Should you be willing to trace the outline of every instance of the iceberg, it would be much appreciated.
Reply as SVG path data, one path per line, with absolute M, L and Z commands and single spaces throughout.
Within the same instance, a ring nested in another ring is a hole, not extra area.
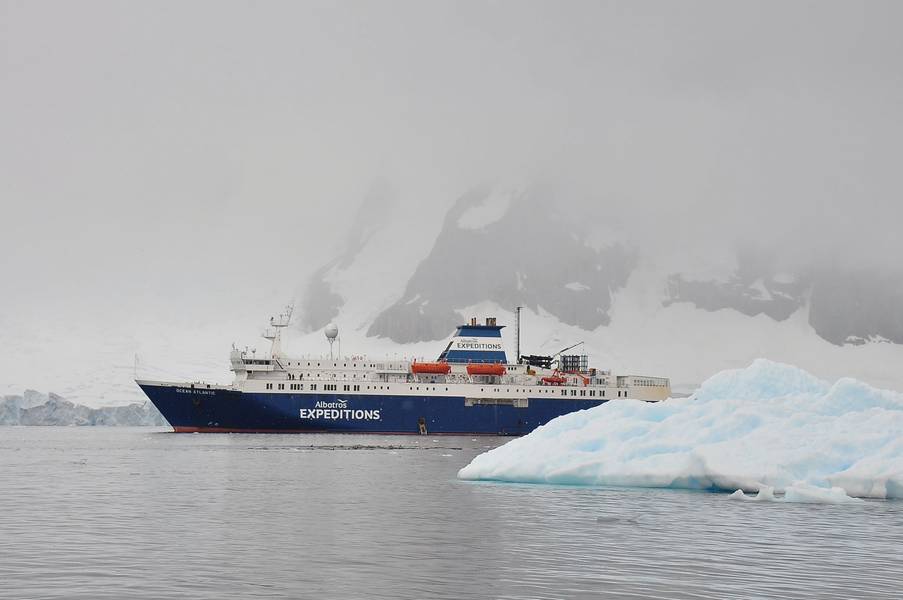
M 720 372 L 704 382 L 692 396 L 653 403 L 622 399 L 560 417 L 526 435 L 480 455 L 458 472 L 459 479 L 577 485 L 679 488 L 761 494 L 760 501 L 773 499 L 776 492 L 787 502 L 842 502 L 857 498 L 903 498 L 903 393 L 877 389 L 855 379 L 843 378 L 832 384 L 794 366 L 758 359 L 746 368 Z

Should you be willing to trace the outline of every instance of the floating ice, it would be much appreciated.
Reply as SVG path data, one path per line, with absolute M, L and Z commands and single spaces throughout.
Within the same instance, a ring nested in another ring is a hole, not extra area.
M 767 502 L 808 503 L 831 504 L 862 503 L 861 499 L 848 496 L 842 488 L 834 487 L 829 489 L 818 487 L 809 484 L 801 483 L 796 485 L 788 486 L 783 497 L 776 496 L 772 486 L 762 486 L 755 496 L 747 495 L 741 490 L 736 490 L 729 498 L 744 501 Z
M 831 385 L 796 367 L 760 359 L 745 369 L 724 371 L 705 381 L 693 396 L 656 403 L 617 399 L 595 408 L 565 415 L 521 438 L 480 455 L 458 473 L 461 479 L 538 483 L 687 488 L 755 492 L 772 488 L 788 501 L 837 501 L 842 497 L 903 498 L 903 394 L 876 389 L 854 379 L 842 379 Z

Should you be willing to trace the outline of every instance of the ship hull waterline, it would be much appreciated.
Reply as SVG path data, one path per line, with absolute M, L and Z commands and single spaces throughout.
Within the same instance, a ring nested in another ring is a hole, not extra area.
M 482 435 L 521 436 L 562 415 L 601 405 L 606 399 L 562 398 L 527 398 L 518 403 L 468 401 L 464 396 L 427 396 L 338 393 L 281 393 L 247 392 L 220 388 L 210 389 L 173 385 L 140 385 L 176 433 L 333 433 L 423 435 Z

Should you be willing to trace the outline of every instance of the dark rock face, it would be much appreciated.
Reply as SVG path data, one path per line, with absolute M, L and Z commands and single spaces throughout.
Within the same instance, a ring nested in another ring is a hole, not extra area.
M 811 294 L 809 322 L 821 337 L 837 345 L 846 343 L 857 344 L 865 343 L 870 338 L 879 337 L 894 343 L 903 343 L 903 275 L 884 273 L 870 270 L 844 271 L 820 269 L 814 272 Z
M 368 335 L 386 337 L 401 343 L 446 339 L 462 320 L 454 309 L 489 300 L 513 308 L 519 304 L 534 310 L 540 306 L 565 323 L 591 329 L 608 324 L 612 292 L 623 286 L 635 264 L 635 254 L 617 244 L 597 251 L 584 243 L 580 223 L 564 223 L 555 197 L 547 190 L 536 188 L 514 197 L 503 217 L 477 229 L 461 228 L 458 221 L 468 210 L 482 205 L 492 190 L 482 187 L 463 196 L 447 214 L 442 230 L 429 254 L 421 263 L 408 283 L 403 298 L 379 315 L 368 330 Z
M 681 275 L 672 275 L 668 281 L 668 297 L 665 301 L 665 305 L 677 302 L 690 302 L 699 308 L 710 311 L 732 309 L 748 316 L 764 314 L 779 322 L 788 318 L 805 303 L 810 284 L 806 277 L 794 276 L 789 282 L 779 278 L 772 263 L 753 251 L 745 250 L 738 254 L 738 269 L 728 281 L 700 281 L 688 280 Z
M 738 270 L 729 281 L 688 281 L 680 275 L 672 275 L 668 281 L 669 297 L 664 303 L 689 302 L 704 310 L 732 309 L 749 316 L 764 314 L 778 321 L 784 320 L 807 303 L 809 307 L 809 323 L 820 337 L 836 345 L 865 343 L 870 340 L 881 338 L 894 343 L 903 343 L 903 274 L 885 273 L 867 269 L 858 270 L 833 266 L 805 268 L 796 273 L 792 283 L 782 280 L 769 265 L 753 252 L 740 253 Z
M 29 389 L 23 396 L 13 395 L 0 398 L 0 425 L 55 426 L 87 425 L 128 426 L 161 426 L 167 424 L 162 416 L 150 402 L 143 404 L 136 403 L 123 406 L 92 408 L 70 402 L 55 394 L 51 393 L 46 396 Z

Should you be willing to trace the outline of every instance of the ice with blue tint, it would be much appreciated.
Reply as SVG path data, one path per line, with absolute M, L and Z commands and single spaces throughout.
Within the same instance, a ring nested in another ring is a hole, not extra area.
M 837 502 L 849 497 L 903 498 L 903 394 L 877 389 L 853 379 L 842 379 L 832 384 L 792 366 L 759 359 L 747 368 L 724 371 L 706 380 L 692 396 L 651 403 L 634 400 L 613 400 L 598 407 L 561 416 L 527 435 L 478 456 L 458 473 L 460 479 L 537 483 L 702 489 L 764 493 L 760 501 L 775 496 L 791 502 Z

